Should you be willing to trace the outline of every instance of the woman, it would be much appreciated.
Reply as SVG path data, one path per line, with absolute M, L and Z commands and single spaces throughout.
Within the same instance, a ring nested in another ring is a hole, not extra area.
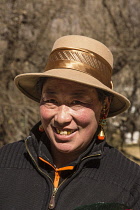
M 120 152 L 106 144 L 105 140 L 105 136 L 103 128 L 107 117 L 112 117 L 125 111 L 130 105 L 129 101 L 122 95 L 114 91 L 111 79 L 113 62 L 112 54 L 106 46 L 99 42 L 90 38 L 76 35 L 62 37 L 55 42 L 44 72 L 42 73 L 31 73 L 18 75 L 15 79 L 15 83 L 22 93 L 34 100 L 40 103 L 40 113 L 41 121 L 34 126 L 29 136 L 24 140 L 3 147 L 0 154 L 1 158 L 1 173 L 2 178 L 1 189 L 2 209 L 32 209 L 36 210 L 41 209 L 72 210 L 81 206 L 90 205 L 97 203 L 114 203 L 126 206 L 135 210 L 140 209 L 140 170 L 139 166 L 124 157 Z

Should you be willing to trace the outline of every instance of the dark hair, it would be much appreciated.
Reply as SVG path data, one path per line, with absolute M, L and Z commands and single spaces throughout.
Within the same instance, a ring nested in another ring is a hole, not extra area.
M 108 92 L 101 89 L 95 88 L 97 92 L 99 100 L 100 101 L 103 103 L 106 97 L 109 97 L 111 100 L 113 96 L 113 94 Z M 47 78 L 48 77 L 43 77 L 39 78 L 39 79 L 36 86 L 37 86 L 37 90 L 40 95 L 41 95 L 44 82 L 46 82 Z
M 44 82 L 48 79 L 45 77 L 40 77 L 39 80 L 38 80 L 36 85 L 38 93 L 41 95 Z
M 108 92 L 101 89 L 96 88 L 96 90 L 98 94 L 99 101 L 101 101 L 103 103 L 106 97 L 107 99 L 107 97 L 111 100 L 113 98 L 113 94 Z

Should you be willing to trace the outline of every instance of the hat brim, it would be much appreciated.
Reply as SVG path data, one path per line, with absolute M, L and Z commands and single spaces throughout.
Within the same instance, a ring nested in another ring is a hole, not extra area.
M 113 94 L 114 96 L 111 103 L 110 108 L 108 115 L 108 117 L 112 117 L 117 115 L 123 112 L 127 109 L 129 108 L 130 104 L 129 100 L 127 98 L 111 89 L 106 86 L 98 80 L 95 78 L 86 73 L 70 69 L 51 69 L 42 73 L 31 73 L 21 74 L 15 77 L 15 83 L 19 90 L 28 97 L 35 101 L 39 102 L 40 100 L 40 95 L 38 90 L 37 92 L 37 85 L 36 85 L 39 79 L 39 78 L 46 77 L 51 77 L 63 79 L 72 81 L 87 85 L 93 87 L 98 88 Z

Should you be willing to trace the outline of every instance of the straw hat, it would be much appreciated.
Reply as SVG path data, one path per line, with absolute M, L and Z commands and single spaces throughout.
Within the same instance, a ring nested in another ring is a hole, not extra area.
M 51 53 L 48 59 L 47 64 L 43 73 L 27 73 L 16 76 L 15 81 L 16 86 L 18 87 L 20 91 L 33 100 L 39 102 L 40 100 L 40 96 L 37 90 L 37 86 L 36 85 L 39 78 L 44 77 L 52 77 L 64 79 L 76 82 L 87 85 L 93 87 L 98 88 L 113 94 L 114 95 L 112 100 L 108 117 L 111 117 L 119 114 L 125 111 L 130 105 L 130 103 L 128 99 L 122 95 L 118 93 L 113 90 L 113 84 L 111 80 L 113 64 L 113 57 L 110 51 L 105 45 L 98 41 L 84 36 L 74 35 L 65 36 L 60 38 L 55 42 Z

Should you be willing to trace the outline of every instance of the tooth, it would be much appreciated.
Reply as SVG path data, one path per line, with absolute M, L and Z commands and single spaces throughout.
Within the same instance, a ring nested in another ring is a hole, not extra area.
M 67 131 L 63 131 L 63 134 L 66 135 L 67 135 Z
M 57 133 L 60 134 L 60 133 L 59 129 L 56 128 Z
M 56 127 L 56 132 L 61 135 L 69 135 L 74 131 L 62 131 L 57 128 Z
M 60 135 L 67 135 L 67 131 L 60 131 Z
M 67 134 L 69 135 L 73 132 L 70 131 L 68 131 Z

